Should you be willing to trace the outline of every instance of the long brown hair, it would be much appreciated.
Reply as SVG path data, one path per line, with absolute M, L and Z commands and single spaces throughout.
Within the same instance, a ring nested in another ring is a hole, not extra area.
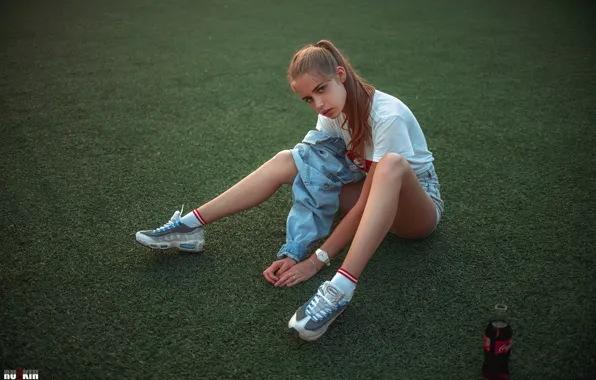
M 333 78 L 337 75 L 336 68 L 341 65 L 346 71 L 346 79 L 344 83 L 346 90 L 346 117 L 342 126 L 347 124 L 351 139 L 348 149 L 352 151 L 356 159 L 365 160 L 365 148 L 372 138 L 372 129 L 370 123 L 370 115 L 375 88 L 363 80 L 355 71 L 344 55 L 329 40 L 321 40 L 315 45 L 306 45 L 295 54 L 288 69 L 288 80 L 290 84 L 295 78 L 312 70 L 321 76 L 327 79 Z

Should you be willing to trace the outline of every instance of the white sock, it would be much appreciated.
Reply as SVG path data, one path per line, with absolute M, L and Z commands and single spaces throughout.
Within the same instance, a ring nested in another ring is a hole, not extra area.
M 203 228 L 206 224 L 204 220 L 198 211 L 198 209 L 196 209 L 188 213 L 180 219 L 181 222 L 186 225 L 190 227 L 196 227 L 203 226 Z
M 340 289 L 345 295 L 347 299 L 351 299 L 352 296 L 358 282 L 358 279 L 341 267 L 331 281 L 333 285 Z

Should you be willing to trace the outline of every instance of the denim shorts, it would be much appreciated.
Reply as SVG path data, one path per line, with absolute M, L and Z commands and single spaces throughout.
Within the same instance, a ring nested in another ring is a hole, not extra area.
M 440 186 L 438 178 L 433 164 L 432 163 L 429 169 L 421 173 L 416 174 L 421 185 L 424 190 L 431 198 L 435 205 L 437 214 L 437 219 L 436 224 L 438 225 L 442 215 L 444 208 L 444 202 L 441 198 L 440 191 Z

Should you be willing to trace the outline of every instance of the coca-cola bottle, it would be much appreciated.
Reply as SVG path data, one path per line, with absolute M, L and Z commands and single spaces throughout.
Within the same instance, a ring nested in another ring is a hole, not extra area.
M 512 339 L 513 332 L 507 316 L 507 306 L 501 304 L 497 304 L 484 333 L 484 360 L 482 368 L 482 374 L 485 379 L 496 380 L 505 380 L 509 378 L 509 366 L 508 362 L 511 351 Z

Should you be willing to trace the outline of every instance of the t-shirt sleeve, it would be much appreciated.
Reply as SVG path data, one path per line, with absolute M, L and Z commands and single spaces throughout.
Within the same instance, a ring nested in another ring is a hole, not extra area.
M 405 121 L 400 116 L 393 116 L 382 120 L 373 129 L 373 144 L 374 148 L 373 157 L 373 161 L 377 162 L 386 154 L 392 152 L 406 157 L 414 155 L 414 152 L 412 144 Z

